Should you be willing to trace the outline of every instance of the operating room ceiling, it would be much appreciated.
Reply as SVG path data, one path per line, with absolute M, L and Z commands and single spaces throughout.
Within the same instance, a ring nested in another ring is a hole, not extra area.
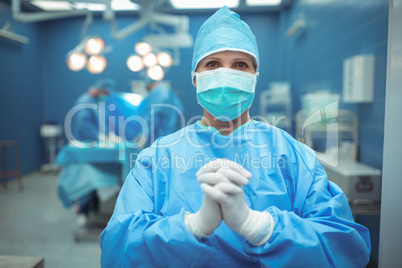
M 49 3 L 61 3 L 60 9 L 56 11 L 52 10 L 47 10 L 38 6 L 33 4 L 34 0 L 19 0 L 21 4 L 21 9 L 26 12 L 61 12 L 69 10 L 75 10 L 82 9 L 85 5 L 99 6 L 110 1 L 111 0 L 70 0 L 66 1 L 58 0 L 42 0 L 42 2 Z M 177 8 L 172 4 L 171 0 L 112 0 L 114 2 L 130 2 L 140 10 L 145 5 L 154 4 L 154 11 L 176 14 L 210 13 L 211 11 L 216 9 L 216 7 L 210 8 Z M 237 12 L 276 12 L 292 4 L 293 0 L 282 0 L 281 3 L 273 5 L 269 5 L 261 3 L 261 0 L 255 0 L 256 3 L 252 5 L 248 5 L 245 0 L 238 0 L 238 7 L 230 8 Z M 133 9 L 129 10 L 117 10 L 116 8 L 115 12 L 126 13 L 136 13 L 140 11 Z M 187 0 L 187 2 L 198 2 L 205 4 L 206 0 Z M 0 0 L 1 1 L 11 3 L 15 0 Z M 101 10 L 92 10 L 93 13 L 101 13 Z M 65 10 L 63 6 L 69 6 Z M 216 3 L 220 1 L 210 1 Z M 272 2 L 276 0 L 268 0 Z

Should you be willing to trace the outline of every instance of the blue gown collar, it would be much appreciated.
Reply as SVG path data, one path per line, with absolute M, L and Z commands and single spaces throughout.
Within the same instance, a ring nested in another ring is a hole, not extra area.
M 228 135 L 223 135 L 214 127 L 210 126 L 206 126 L 202 124 L 200 120 L 199 119 L 196 123 L 196 125 L 205 130 L 210 130 L 211 132 L 215 132 L 220 135 L 223 136 L 229 137 L 235 135 L 236 133 L 244 128 L 249 125 L 253 123 L 254 125 L 255 121 L 256 120 L 251 120 L 246 122 L 238 127 L 231 133 Z

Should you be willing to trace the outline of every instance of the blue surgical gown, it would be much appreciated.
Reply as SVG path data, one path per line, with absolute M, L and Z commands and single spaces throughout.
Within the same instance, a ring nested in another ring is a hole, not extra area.
M 87 105 L 91 105 L 80 109 L 75 112 L 71 122 L 71 130 L 73 135 L 76 140 L 84 142 L 93 142 L 98 140 L 99 136 L 99 120 L 98 107 L 99 101 L 88 93 L 84 93 L 74 102 L 74 107 L 81 104 Z M 103 132 L 107 133 L 106 128 Z M 107 124 L 104 125 L 107 126 Z
M 137 137 L 143 130 L 140 121 L 136 120 L 135 117 L 140 115 L 139 110 L 139 106 L 142 100 L 139 95 L 130 93 L 116 92 L 112 91 L 102 99 L 92 97 L 89 93 L 82 94 L 76 101 L 73 106 L 77 108 L 77 105 L 87 105 L 83 108 L 79 109 L 73 115 L 71 123 L 71 130 L 73 135 L 76 140 L 84 142 L 91 142 L 98 141 L 99 137 L 99 134 L 109 135 L 111 132 L 129 141 L 130 141 Z
M 149 130 L 148 145 L 159 137 L 165 136 L 172 133 L 178 129 L 176 125 L 184 109 L 183 105 L 178 97 L 172 89 L 166 86 L 162 85 L 158 85 L 150 91 L 148 95 L 141 104 L 140 108 L 142 116 L 148 124 Z
M 370 239 L 368 229 L 354 222 L 347 199 L 339 187 L 328 180 L 324 169 L 317 161 L 315 153 L 282 130 L 261 122 L 251 121 L 240 127 L 228 136 L 221 135 L 212 127 L 206 128 L 199 122 L 186 127 L 175 133 L 159 139 L 150 147 L 142 151 L 138 157 L 136 164 L 127 177 L 118 198 L 113 215 L 100 237 L 102 253 L 101 258 L 102 267 L 319 267 L 364 267 L 368 262 L 370 254 Z M 212 235 L 199 241 L 185 228 L 182 214 L 186 211 L 194 213 L 200 208 L 203 194 L 195 175 L 202 165 L 217 158 L 227 158 L 240 164 L 253 174 L 249 184 L 243 187 L 246 201 L 251 209 L 259 211 L 268 211 L 272 216 L 275 224 L 272 236 L 265 244 L 257 247 L 251 245 L 247 240 L 230 229 L 222 222 Z
M 105 110 L 106 122 L 109 126 L 109 131 L 114 133 L 124 139 L 124 140 L 131 141 L 143 132 L 142 126 L 140 121 L 136 119 L 136 116 L 141 116 L 140 111 L 139 111 L 142 100 L 143 97 L 137 94 L 120 92 L 111 92 L 107 98 L 105 102 L 105 107 L 107 107 Z

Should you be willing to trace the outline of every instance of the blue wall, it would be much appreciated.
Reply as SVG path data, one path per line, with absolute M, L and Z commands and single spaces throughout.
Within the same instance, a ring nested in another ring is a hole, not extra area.
M 360 122 L 359 133 L 359 160 L 378 168 L 382 168 L 382 146 L 383 136 L 388 7 L 387 1 L 380 0 L 366 1 L 362 0 L 346 1 L 319 1 L 301 0 L 295 2 L 294 6 L 277 14 L 241 14 L 241 16 L 252 28 L 257 38 L 261 59 L 261 72 L 257 89 L 257 98 L 260 91 L 267 88 L 270 82 L 276 80 L 289 80 L 292 84 L 294 114 L 300 109 L 300 96 L 311 91 L 324 88 L 337 92 L 342 91 L 342 63 L 345 58 L 362 53 L 373 53 L 376 57 L 375 100 L 372 104 L 341 104 L 341 108 L 354 110 L 358 114 Z M 107 45 L 113 45 L 113 51 L 106 55 L 108 66 L 102 75 L 94 75 L 85 70 L 74 72 L 68 70 L 65 64 L 65 54 L 79 43 L 84 17 L 39 23 L 20 24 L 12 20 L 8 4 L 1 4 L 0 9 L 1 15 L 0 24 L 11 21 L 14 31 L 30 38 L 29 45 L 15 45 L 1 40 L 1 61 L 0 65 L 1 75 L 1 139 L 19 138 L 24 156 L 24 170 L 29 171 L 38 166 L 41 160 L 37 156 L 42 147 L 39 135 L 39 126 L 43 121 L 56 120 L 62 123 L 74 100 L 94 82 L 101 77 L 114 77 L 117 82 L 117 91 L 130 91 L 130 80 L 141 79 L 137 73 L 130 72 L 124 63 L 128 55 L 133 52 L 133 45 L 152 30 L 147 27 L 129 36 L 122 41 L 114 41 L 110 35 L 110 25 L 99 17 L 95 17 L 94 23 L 90 25 L 88 33 L 101 35 L 105 40 Z M 166 75 L 166 79 L 172 81 L 173 86 L 185 104 L 187 120 L 203 113 L 197 104 L 194 89 L 190 80 L 192 49 L 180 49 L 181 65 L 172 67 Z M 307 23 L 306 31 L 287 39 L 284 33 L 300 12 L 305 12 Z M 198 29 L 210 14 L 190 15 L 190 32 L 195 37 Z M 118 16 L 119 30 L 137 20 L 137 16 Z M 251 115 L 258 115 L 258 103 L 251 107 Z M 28 111 L 30 120 L 17 124 L 25 118 Z
M 129 71 L 126 65 L 126 60 L 129 55 L 134 52 L 133 48 L 135 43 L 140 41 L 143 37 L 151 32 L 148 26 L 120 41 L 113 40 L 110 34 L 111 30 L 109 23 L 103 21 L 100 17 L 96 17 L 93 24 L 89 28 L 88 34 L 99 34 L 104 38 L 106 45 L 113 45 L 113 51 L 105 55 L 109 65 L 101 75 L 94 75 L 85 70 L 75 72 L 69 71 L 65 65 L 65 54 L 78 44 L 84 18 L 78 18 L 54 21 L 43 26 L 46 40 L 43 53 L 44 57 L 44 119 L 49 120 L 56 120 L 62 123 L 65 116 L 75 99 L 82 93 L 95 81 L 101 77 L 113 77 L 117 83 L 116 91 L 130 91 L 130 81 L 142 79 L 139 74 Z M 277 74 L 275 67 L 279 64 L 277 57 L 278 44 L 277 40 L 278 32 L 278 15 L 257 14 L 242 14 L 242 18 L 253 28 L 260 48 L 261 66 L 261 74 L 257 91 L 267 88 L 270 81 L 274 80 Z M 202 115 L 202 110 L 196 100 L 195 89 L 191 82 L 191 70 L 192 48 L 180 49 L 180 65 L 171 67 L 164 79 L 172 82 L 173 87 L 185 105 L 187 122 L 193 117 Z M 212 13 L 207 15 L 191 15 L 190 20 L 190 34 L 195 38 L 199 27 Z M 118 15 L 118 22 L 119 30 L 139 19 L 138 17 Z M 259 107 L 255 104 L 251 110 L 252 114 L 256 115 Z
M 367 104 L 345 104 L 340 101 L 340 108 L 354 111 L 359 117 L 359 161 L 377 168 L 382 169 L 382 164 L 384 128 L 386 71 L 388 20 L 388 1 L 380 0 L 353 0 L 321 1 L 299 0 L 289 9 L 281 12 L 280 23 L 281 31 L 280 35 L 281 59 L 282 64 L 279 78 L 291 81 L 293 97 L 293 111 L 296 112 L 301 109 L 300 96 L 306 93 L 322 89 L 328 89 L 332 92 L 342 94 L 343 68 L 343 59 L 359 54 L 375 54 L 375 81 L 374 102 Z M 372 263 L 375 267 L 378 262 L 379 238 L 379 230 L 380 216 L 358 216 L 357 221 L 369 228 L 372 242 Z M 298 17 L 300 13 L 304 13 L 307 25 L 304 31 L 297 33 L 291 38 L 285 37 L 285 32 Z
M 28 45 L 24 45 L 5 40 L 0 38 L 0 140 L 7 140 L 11 139 L 19 141 L 19 149 L 23 174 L 31 172 L 39 168 L 43 160 L 43 142 L 39 135 L 39 130 L 43 117 L 43 102 L 41 78 L 42 73 L 41 68 L 41 46 L 40 27 L 36 24 L 19 24 L 12 19 L 9 6 L 0 1 L 0 27 L 4 26 L 6 22 L 10 22 L 13 32 L 28 37 L 30 40 Z M 10 168 L 12 168 L 14 156 L 9 152 Z
M 342 94 L 343 70 L 343 61 L 347 58 L 359 54 L 375 54 L 375 97 L 373 103 L 365 104 L 345 104 L 340 101 L 340 109 L 354 110 L 357 114 L 359 119 L 359 151 L 358 155 L 359 161 L 380 169 L 382 168 L 383 137 L 385 102 L 386 63 L 388 20 L 388 1 L 380 0 L 364 1 L 366 0 L 321 1 L 299 0 L 288 10 L 281 12 L 281 32 L 280 36 L 282 47 L 282 61 L 285 65 L 281 67 L 281 78 L 291 81 L 293 97 L 293 111 L 296 112 L 301 109 L 300 95 L 323 89 L 327 89 L 334 93 Z M 298 17 L 300 13 L 304 13 L 307 25 L 304 31 L 298 32 L 290 38 L 285 37 L 285 32 Z
M 294 113 L 301 109 L 300 96 L 306 93 L 324 88 L 340 94 L 342 90 L 343 59 L 357 54 L 370 53 L 376 56 L 375 77 L 375 98 L 372 104 L 340 104 L 342 109 L 349 109 L 355 111 L 359 117 L 359 160 L 377 168 L 382 168 L 383 134 L 385 102 L 386 63 L 388 16 L 388 0 L 349 0 L 327 1 L 297 0 L 293 6 L 278 13 L 241 14 L 242 19 L 250 25 L 257 38 L 261 61 L 261 71 L 257 89 L 257 99 L 260 91 L 268 88 L 269 83 L 273 81 L 287 80 L 291 82 L 293 95 Z M 96 16 L 87 34 L 100 34 L 108 45 L 113 45 L 113 51 L 107 54 L 108 66 L 102 75 L 94 75 L 85 70 L 74 72 L 68 70 L 65 64 L 65 55 L 79 43 L 84 18 L 82 17 L 40 23 L 20 24 L 12 20 L 9 5 L 0 3 L 0 27 L 10 20 L 15 32 L 30 38 L 29 45 L 16 45 L 0 39 L 0 139 L 17 139 L 20 143 L 21 160 L 24 173 L 37 170 L 44 161 L 43 142 L 39 135 L 39 129 L 42 122 L 52 120 L 63 123 L 65 116 L 78 96 L 84 92 L 97 80 L 103 77 L 113 77 L 117 82 L 116 91 L 130 91 L 130 81 L 141 79 L 139 75 L 128 70 L 125 63 L 127 58 L 133 51 L 133 45 L 152 31 L 147 27 L 121 41 L 116 41 L 111 38 L 109 24 Z M 191 118 L 202 115 L 202 110 L 196 102 L 195 92 L 190 79 L 192 48 L 180 49 L 181 65 L 172 67 L 166 75 L 166 79 L 172 82 L 174 88 L 185 105 L 187 123 Z M 359 218 L 363 224 L 369 227 L 372 237 L 373 250 L 372 257 L 376 263 L 378 259 L 378 235 L 379 217 L 368 216 Z M 305 13 L 307 24 L 306 30 L 288 39 L 284 33 L 301 12 Z M 199 27 L 211 14 L 190 15 L 190 33 L 195 37 Z M 137 16 L 118 15 L 117 23 L 120 29 L 137 20 Z M 258 115 L 258 104 L 256 101 L 250 110 L 252 116 Z
M 129 71 L 126 65 L 126 60 L 129 55 L 134 52 L 133 45 L 152 31 L 147 26 L 121 41 L 115 41 L 111 36 L 110 24 L 102 20 L 101 16 L 95 16 L 94 21 L 88 28 L 88 34 L 102 35 L 106 44 L 113 46 L 113 51 L 105 55 L 109 65 L 101 75 L 94 75 L 85 70 L 74 72 L 70 71 L 65 64 L 65 55 L 78 44 L 80 40 L 84 17 L 55 20 L 50 22 L 19 24 L 12 19 L 9 5 L 1 4 L 1 23 L 8 21 L 12 22 L 14 32 L 30 37 L 30 43 L 26 45 L 16 45 L 1 41 L 1 60 L 0 64 L 1 76 L 1 139 L 16 139 L 20 141 L 23 171 L 25 173 L 37 170 L 47 157 L 45 153 L 43 141 L 39 134 L 40 125 L 44 122 L 53 121 L 63 124 L 66 115 L 75 100 L 97 80 L 104 77 L 113 77 L 116 81 L 116 91 L 131 91 L 130 81 L 142 79 L 139 74 Z M 260 50 L 261 66 L 261 73 L 257 87 L 257 98 L 260 91 L 267 88 L 270 82 L 275 80 L 279 72 L 277 68 L 280 64 L 278 54 L 279 14 L 247 14 L 241 14 L 242 19 L 248 23 L 255 33 Z M 186 123 L 191 123 L 202 115 L 202 110 L 196 100 L 195 90 L 191 82 L 191 70 L 192 48 L 180 49 L 180 65 L 171 67 L 164 79 L 171 81 L 174 88 L 185 106 L 186 112 Z M 190 16 L 190 32 L 194 39 L 201 24 L 213 13 L 206 14 Z M 117 22 L 119 30 L 136 21 L 138 17 L 134 15 L 118 15 Z M 251 109 L 251 115 L 258 115 L 258 106 L 256 103 Z

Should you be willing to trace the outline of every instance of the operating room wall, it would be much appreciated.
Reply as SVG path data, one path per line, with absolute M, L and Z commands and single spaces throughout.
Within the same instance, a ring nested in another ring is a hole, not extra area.
M 340 109 L 353 110 L 359 118 L 359 134 L 358 161 L 382 170 L 383 155 L 386 73 L 388 22 L 388 1 L 380 0 L 343 0 L 331 1 L 297 0 L 292 7 L 281 12 L 280 21 L 280 36 L 281 60 L 280 79 L 288 80 L 292 83 L 293 103 L 293 109 L 294 113 L 301 109 L 300 95 L 319 90 L 329 90 L 334 93 L 342 94 L 343 72 L 343 59 L 359 54 L 371 54 L 375 56 L 374 99 L 373 103 L 357 104 L 346 104 L 340 100 L 339 105 Z M 376 215 L 359 215 L 356 220 L 360 223 L 369 228 L 370 232 L 372 249 L 371 256 L 373 267 L 378 263 L 379 239 L 379 228 L 380 218 Z M 285 32 L 301 13 L 305 14 L 306 27 L 289 38 L 285 36 Z
M 110 77 L 116 80 L 116 91 L 131 91 L 131 81 L 144 79 L 142 74 L 129 71 L 126 65 L 126 60 L 129 55 L 134 52 L 134 44 L 142 39 L 145 35 L 156 32 L 147 26 L 119 41 L 114 40 L 111 36 L 111 27 L 109 23 L 102 20 L 101 15 L 95 15 L 93 22 L 88 28 L 87 34 L 95 34 L 103 37 L 107 46 L 112 46 L 113 50 L 105 55 L 108 65 L 104 73 L 97 75 L 92 74 L 85 70 L 74 72 L 69 70 L 65 63 L 66 54 L 80 42 L 85 18 L 81 17 L 62 19 L 33 23 L 19 23 L 12 19 L 10 4 L 1 2 L 0 10 L 1 14 L 0 20 L 1 26 L 9 21 L 14 32 L 28 37 L 31 41 L 26 45 L 22 45 L 1 41 L 0 57 L 1 85 L 1 118 L 0 131 L 1 139 L 17 139 L 20 144 L 20 150 L 22 169 L 24 174 L 38 169 L 48 158 L 44 141 L 39 134 L 41 123 L 51 121 L 64 125 L 66 115 L 79 95 L 87 91 L 90 86 L 99 79 L 106 77 Z M 276 79 L 278 72 L 278 33 L 279 17 L 277 13 L 241 13 L 241 17 L 248 23 L 255 33 L 260 50 L 261 66 L 261 72 L 257 88 L 257 100 L 260 91 L 267 88 L 270 82 Z M 191 64 L 193 48 L 180 48 L 180 65 L 171 67 L 164 78 L 171 82 L 173 88 L 183 102 L 185 109 L 183 121 L 184 125 L 192 123 L 202 115 L 202 108 L 197 104 L 195 90 L 191 81 Z M 198 29 L 202 24 L 214 11 L 207 13 L 189 15 L 190 21 L 190 33 L 195 39 Z M 122 14 L 117 14 L 117 27 L 119 31 L 128 25 L 138 20 L 138 15 Z M 256 102 L 251 109 L 252 116 L 258 115 L 258 106 Z M 172 28 L 164 27 L 167 32 L 173 32 Z
M 105 77 L 110 77 L 116 80 L 116 91 L 130 91 L 130 81 L 144 79 L 141 73 L 132 73 L 126 66 L 126 58 L 134 52 L 134 44 L 140 41 L 146 34 L 157 33 L 148 26 L 128 36 L 119 42 L 111 38 L 111 28 L 109 23 L 102 20 L 101 16 L 95 16 L 93 23 L 88 27 L 88 33 L 103 36 L 106 46 L 111 45 L 114 50 L 104 55 L 108 62 L 106 69 L 102 74 L 96 75 L 89 73 L 86 69 L 76 72 L 70 71 L 65 64 L 65 55 L 79 43 L 84 17 L 58 20 L 46 23 L 42 27 L 44 34 L 43 44 L 46 51 L 43 56 L 44 72 L 43 86 L 44 90 L 44 119 L 57 121 L 63 124 L 66 115 L 78 96 L 84 92 L 98 79 Z M 257 88 L 257 99 L 260 91 L 267 88 L 269 84 L 278 74 L 276 67 L 279 63 L 277 54 L 278 46 L 277 42 L 279 18 L 277 13 L 269 14 L 263 13 L 251 14 L 245 13 L 240 16 L 248 23 L 255 33 L 260 50 L 261 66 L 261 72 Z M 173 88 L 183 103 L 185 108 L 184 124 L 194 123 L 202 114 L 202 109 L 197 103 L 195 90 L 191 81 L 191 65 L 193 48 L 180 48 L 180 65 L 171 67 L 166 74 L 165 79 L 171 82 Z M 190 23 L 190 34 L 195 38 L 199 28 L 202 24 L 213 12 L 200 15 L 196 14 L 189 15 Z M 128 25 L 138 20 L 138 15 L 125 15 L 117 14 L 118 31 L 122 29 Z M 258 103 L 251 108 L 251 115 L 257 115 L 258 109 Z M 163 27 L 166 31 L 171 32 L 170 27 Z
M 42 107 L 43 103 L 41 79 L 41 73 L 40 27 L 36 24 L 22 24 L 18 23 L 11 18 L 10 6 L 0 1 L 0 27 L 3 27 L 8 21 L 13 32 L 28 37 L 30 42 L 26 45 L 20 44 L 4 39 L 0 39 L 0 140 L 17 140 L 19 144 L 19 150 L 22 172 L 25 174 L 37 170 L 43 161 L 44 149 L 43 141 L 40 137 L 39 133 L 43 112 Z M 9 169 L 15 169 L 14 157 L 10 148 L 7 153 Z
M 360 54 L 371 54 L 375 56 L 374 99 L 373 103 L 347 104 L 340 99 L 339 108 L 354 111 L 359 119 L 359 137 L 358 160 L 376 168 L 382 169 L 383 136 L 385 101 L 386 62 L 387 48 L 388 14 L 388 1 L 380 0 L 356 0 L 330 1 L 298 0 L 291 8 L 281 12 L 281 32 L 280 36 L 281 50 L 281 60 L 284 64 L 281 69 L 280 75 L 283 79 L 291 81 L 293 97 L 293 112 L 295 113 L 301 109 L 300 97 L 304 94 L 320 90 L 327 90 L 342 95 L 343 71 L 343 61 L 347 58 Z M 300 13 L 305 15 L 306 26 L 288 39 L 285 35 L 286 31 L 298 17 Z

